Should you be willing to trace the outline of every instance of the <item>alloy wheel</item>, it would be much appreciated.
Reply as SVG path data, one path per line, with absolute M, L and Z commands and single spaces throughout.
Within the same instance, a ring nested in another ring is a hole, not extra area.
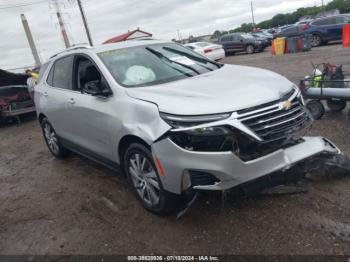
M 313 47 L 317 47 L 320 46 L 322 41 L 320 36 L 316 35 L 313 35 L 312 38 L 311 43 Z
M 128 170 L 133 184 L 139 196 L 146 205 L 150 206 L 154 206 L 158 204 L 160 199 L 160 187 L 157 176 L 156 172 L 153 167 L 149 159 L 140 153 L 137 152 L 132 154 L 129 159 L 128 164 Z
M 254 47 L 250 45 L 247 47 L 247 53 L 249 54 L 253 54 L 254 52 Z
M 45 123 L 44 128 L 44 135 L 48 145 L 51 151 L 55 154 L 59 154 L 59 150 L 58 139 L 55 132 L 49 123 Z

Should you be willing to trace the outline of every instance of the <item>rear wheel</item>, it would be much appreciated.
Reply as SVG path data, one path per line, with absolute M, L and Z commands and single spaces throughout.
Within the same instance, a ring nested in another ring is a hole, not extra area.
M 307 109 L 308 109 L 315 120 L 321 119 L 325 112 L 325 109 L 322 103 L 318 100 L 310 100 L 306 105 Z
M 60 143 L 59 138 L 56 133 L 50 122 L 49 122 L 47 118 L 45 118 L 41 121 L 41 125 L 44 138 L 47 145 L 50 151 L 54 156 L 58 158 L 62 158 L 66 157 L 69 153 L 69 150 L 67 149 Z
M 143 145 L 138 143 L 133 143 L 127 149 L 124 156 L 124 167 L 129 181 L 136 193 L 139 200 L 146 209 L 156 214 L 165 215 L 172 213 L 176 209 L 179 197 L 176 195 L 168 192 L 164 190 L 156 168 L 153 159 L 152 155 L 149 149 Z
M 342 100 L 329 99 L 328 101 L 327 99 L 327 105 L 330 110 L 334 112 L 339 112 L 345 109 L 347 102 L 348 101 Z
M 322 39 L 320 35 L 315 35 L 317 34 L 313 35 L 312 36 L 311 43 L 312 47 L 317 47 L 321 45 L 322 43 Z
M 246 48 L 246 53 L 249 54 L 253 54 L 254 52 L 254 46 L 250 45 L 249 44 Z

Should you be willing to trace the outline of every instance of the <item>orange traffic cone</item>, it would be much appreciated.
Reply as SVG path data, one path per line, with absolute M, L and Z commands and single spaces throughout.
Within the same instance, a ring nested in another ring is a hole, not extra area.
M 350 22 L 349 24 L 345 24 L 343 27 L 343 47 L 350 47 Z
M 275 40 L 272 40 L 271 50 L 271 54 L 274 55 L 276 55 Z

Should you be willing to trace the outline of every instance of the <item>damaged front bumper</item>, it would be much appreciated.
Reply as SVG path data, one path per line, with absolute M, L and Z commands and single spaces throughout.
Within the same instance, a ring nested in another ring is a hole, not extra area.
M 156 160 L 161 164 L 162 172 L 161 178 L 164 189 L 175 194 L 180 194 L 189 187 L 198 190 L 217 190 L 224 191 L 275 172 L 280 171 L 284 171 L 299 163 L 309 160 L 314 156 L 324 153 L 335 155 L 341 154 L 340 150 L 330 141 L 322 137 L 303 137 L 300 143 L 294 145 L 283 149 L 279 149 L 269 154 L 250 161 L 243 161 L 232 152 L 205 152 L 191 151 L 181 148 L 168 138 L 158 141 L 152 145 L 152 152 Z

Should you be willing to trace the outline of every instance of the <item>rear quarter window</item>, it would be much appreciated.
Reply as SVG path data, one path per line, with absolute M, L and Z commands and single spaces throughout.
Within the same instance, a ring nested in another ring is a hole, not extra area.
M 43 76 L 45 73 L 48 67 L 49 63 L 48 61 L 47 63 L 46 63 L 42 65 L 41 65 L 39 73 L 38 82 L 40 82 L 42 80 Z
M 72 89 L 73 64 L 73 56 L 67 56 L 56 60 L 50 72 L 48 79 L 48 84 L 54 87 L 56 87 L 66 89 Z

